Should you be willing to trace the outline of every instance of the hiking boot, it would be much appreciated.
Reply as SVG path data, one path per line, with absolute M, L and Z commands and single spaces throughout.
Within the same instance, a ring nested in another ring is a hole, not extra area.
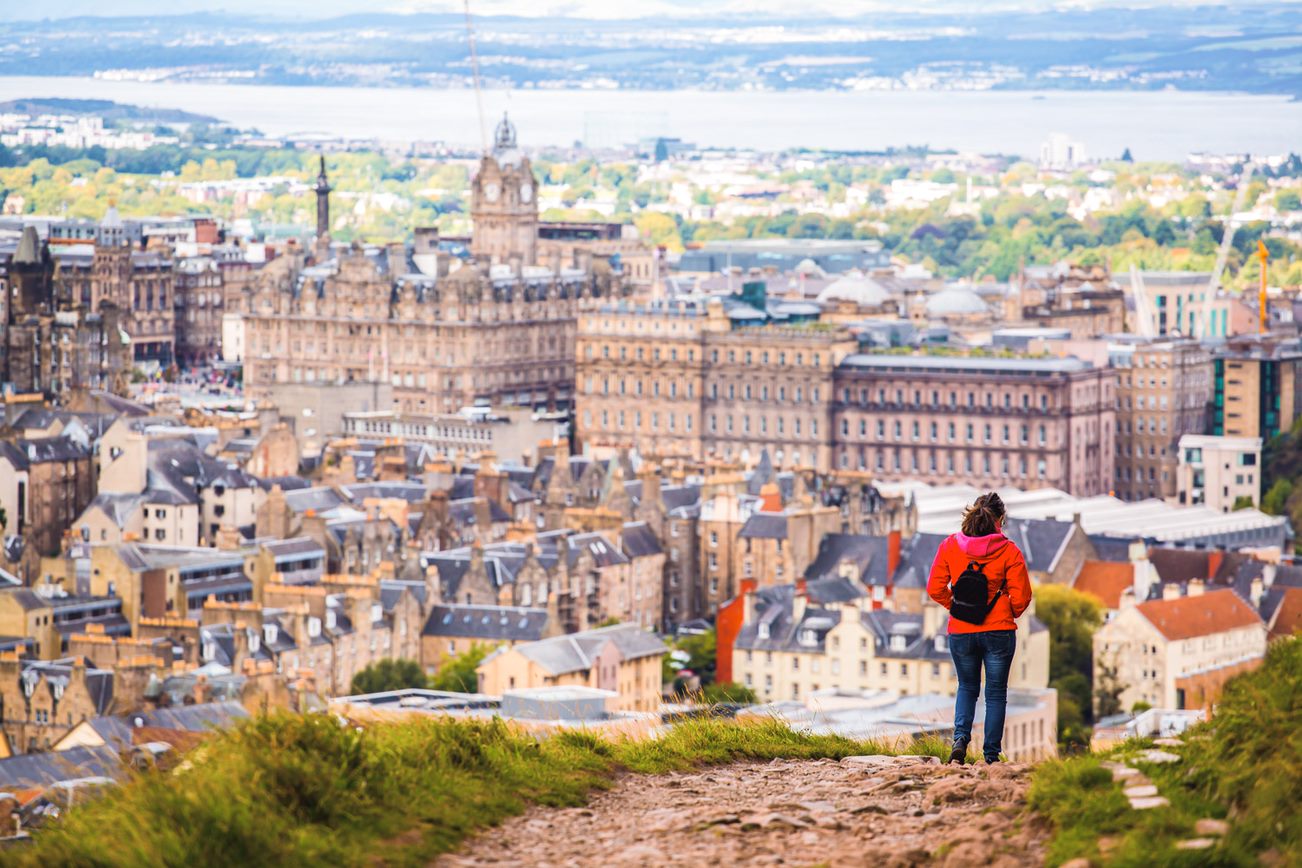
M 948 762 L 951 764 L 956 763 L 961 765 L 965 762 L 966 756 L 967 742 L 961 741 L 954 743 Z

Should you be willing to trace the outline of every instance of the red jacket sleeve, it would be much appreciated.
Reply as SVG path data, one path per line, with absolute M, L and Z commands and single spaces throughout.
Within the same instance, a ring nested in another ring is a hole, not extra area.
M 1015 554 L 1011 561 L 1006 567 L 1006 579 L 1008 596 L 1014 618 L 1020 617 L 1028 607 L 1032 598 L 1032 590 L 1026 565 L 1023 556 L 1019 550 L 1013 547 Z
M 928 596 L 948 612 L 952 599 L 952 592 L 950 586 L 951 579 L 949 567 L 945 555 L 945 549 L 951 543 L 947 538 L 939 547 L 930 572 L 927 585 Z

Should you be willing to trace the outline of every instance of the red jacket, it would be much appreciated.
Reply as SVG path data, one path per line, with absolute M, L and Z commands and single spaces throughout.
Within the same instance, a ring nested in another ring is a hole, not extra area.
M 948 633 L 968 633 L 1016 629 L 1015 619 L 1021 616 L 1031 601 L 1032 591 L 1024 558 L 1017 546 L 1000 533 L 977 537 L 969 537 L 960 532 L 949 536 L 939 548 L 928 579 L 928 595 L 948 611 L 952 600 L 951 585 L 972 561 L 982 563 L 988 580 L 988 600 L 993 599 L 1006 579 L 1006 592 L 999 597 L 983 624 L 977 625 L 949 618 Z

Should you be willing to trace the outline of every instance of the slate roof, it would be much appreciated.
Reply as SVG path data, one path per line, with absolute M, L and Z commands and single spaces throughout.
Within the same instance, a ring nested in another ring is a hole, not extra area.
M 399 603 L 403 594 L 407 593 L 414 597 L 423 609 L 428 596 L 428 588 L 423 581 L 391 580 L 380 581 L 380 602 L 386 612 L 392 612 L 393 608 Z
M 569 565 L 573 565 L 577 561 L 580 549 L 587 549 L 591 555 L 595 564 L 598 568 L 625 563 L 630 560 L 616 546 L 602 534 L 596 532 L 571 534 L 568 538 L 569 547 L 568 554 Z
M 830 577 L 808 581 L 806 585 L 806 592 L 810 601 L 822 605 L 851 602 L 867 595 L 865 589 L 861 582 L 837 576 Z
M 77 747 L 64 751 L 21 754 L 0 761 L 0 789 L 11 790 L 43 788 L 57 782 L 87 777 L 101 777 L 118 778 L 124 773 L 118 750 L 107 745 L 97 747 Z
M 589 669 L 606 642 L 613 642 L 624 661 L 667 653 L 667 648 L 657 636 L 634 625 L 621 624 L 518 645 L 515 649 L 553 675 L 557 675 Z
M 124 528 L 127 523 L 146 501 L 146 497 L 142 494 L 131 494 L 100 492 L 88 505 L 87 509 L 97 508 L 120 529 Z
M 25 611 L 49 607 L 49 601 L 26 587 L 6 587 L 0 589 L 0 594 L 7 597 L 15 602 Z
M 1130 558 L 1129 551 L 1130 546 L 1136 539 L 1098 534 L 1092 534 L 1088 537 L 1095 550 L 1098 561 L 1119 562 L 1129 562 Z
M 751 515 L 738 533 L 738 538 L 747 539 L 773 539 L 786 540 L 788 535 L 787 516 L 782 513 L 756 512 Z
M 1050 572 L 1055 566 L 1075 526 L 1073 522 L 1050 519 L 1018 519 L 1010 518 L 1004 527 L 1004 535 L 1014 542 L 1022 553 L 1030 572 Z
M 663 553 L 663 549 L 655 533 L 645 522 L 630 522 L 624 524 L 621 534 L 621 546 L 624 554 L 630 558 L 645 557 Z
M 893 582 L 896 588 L 925 588 L 932 567 L 940 547 L 948 536 L 940 534 L 918 533 L 901 541 L 901 560 Z
M 533 642 L 542 638 L 548 617 L 545 609 L 486 605 L 440 605 L 432 608 L 422 632 L 423 636 L 443 636 L 480 639 L 490 641 Z
M 296 513 L 303 513 L 310 509 L 314 510 L 319 514 L 330 511 L 348 502 L 340 493 L 329 487 L 314 487 L 290 491 L 284 490 L 285 501 L 290 509 Z
M 87 722 L 107 744 L 120 750 L 133 744 L 131 730 L 146 727 L 194 732 L 226 728 L 250 716 L 243 706 L 236 702 L 227 701 L 187 705 L 181 705 L 120 715 L 96 717 Z
M 32 464 L 83 460 L 89 457 L 91 453 L 88 447 L 70 438 L 61 436 L 21 439 L 10 441 L 0 441 L 0 451 L 16 469 L 29 469 Z
M 341 490 L 352 503 L 360 506 L 366 498 L 401 499 L 413 504 L 426 500 L 427 493 L 424 485 L 420 483 L 402 482 L 370 482 L 341 486 Z

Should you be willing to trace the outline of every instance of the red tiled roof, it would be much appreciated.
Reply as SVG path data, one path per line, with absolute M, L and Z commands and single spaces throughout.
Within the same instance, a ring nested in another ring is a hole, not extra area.
M 1290 588 L 1284 590 L 1283 597 L 1273 617 L 1270 627 L 1270 639 L 1289 637 L 1302 629 L 1302 588 Z
M 1152 623 L 1165 638 L 1172 641 L 1211 635 L 1262 623 L 1259 614 L 1233 591 L 1226 589 L 1167 600 L 1154 600 L 1137 605 L 1138 612 Z
M 1121 594 L 1133 585 L 1134 571 L 1133 564 L 1126 562 L 1086 561 L 1077 577 L 1073 586 L 1075 590 L 1096 597 L 1107 609 L 1119 609 Z

